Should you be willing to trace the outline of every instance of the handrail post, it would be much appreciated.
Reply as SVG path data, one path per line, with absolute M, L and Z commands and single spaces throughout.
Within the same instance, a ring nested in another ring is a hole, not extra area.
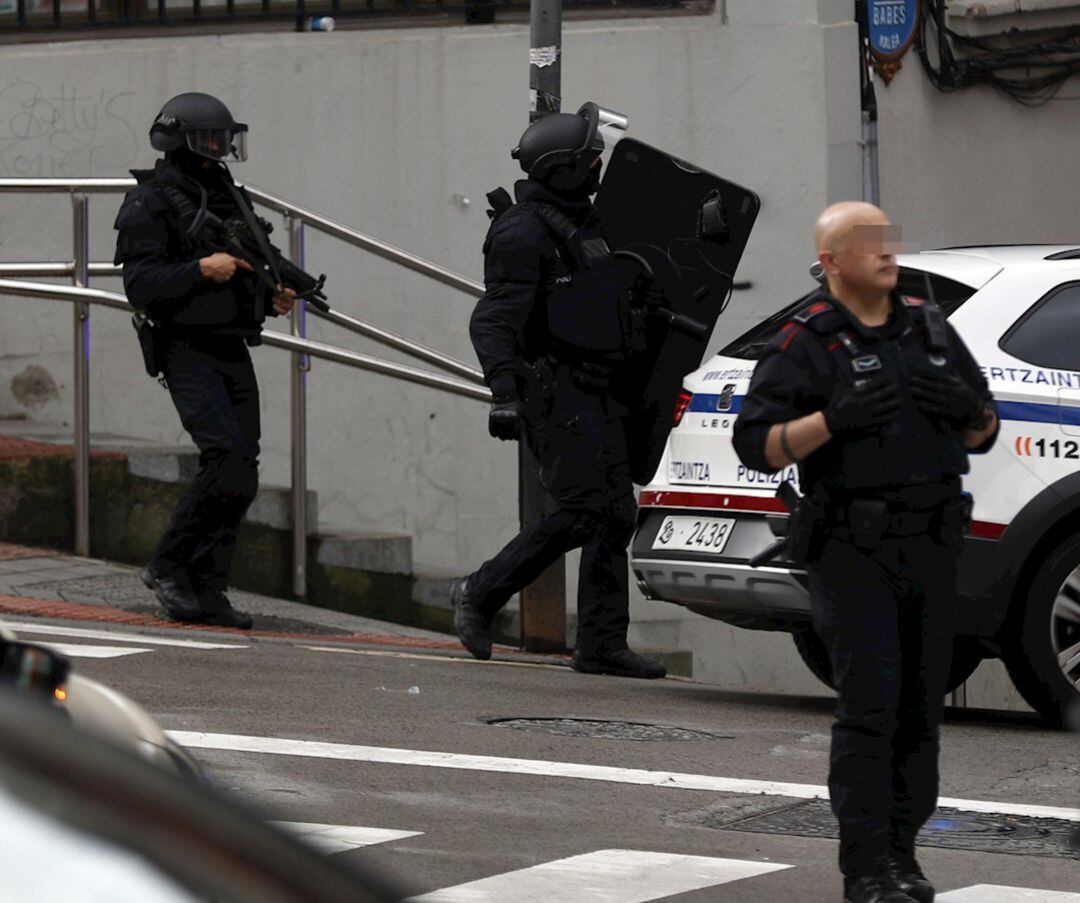
M 74 401 L 74 426 L 75 554 L 82 556 L 89 556 L 89 528 L 90 424 L 89 403 L 90 305 L 85 299 L 74 304 L 74 346 L 73 369 Z M 77 287 L 87 287 L 89 280 L 89 199 L 87 195 L 73 193 L 73 284 Z
M 310 358 L 305 354 L 295 352 L 292 356 L 291 381 L 291 486 L 293 541 L 293 595 L 301 599 L 307 597 L 307 449 L 306 384 Z M 290 259 L 302 269 L 305 265 L 304 224 L 303 219 L 287 213 L 285 220 L 289 235 Z M 300 299 L 294 306 L 291 317 L 291 335 L 301 338 L 306 338 L 306 301 Z

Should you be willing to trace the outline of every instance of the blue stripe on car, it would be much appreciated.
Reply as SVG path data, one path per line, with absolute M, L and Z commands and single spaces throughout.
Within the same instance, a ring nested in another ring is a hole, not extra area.
M 743 396 L 731 396 L 729 407 L 727 403 L 729 399 L 724 399 L 725 404 L 721 407 L 717 407 L 723 396 L 718 394 L 694 394 L 689 408 L 689 412 L 712 413 L 739 413 Z
M 1080 407 L 1064 405 L 1009 401 L 998 401 L 999 416 L 1002 420 L 1047 423 L 1058 423 L 1080 426 Z M 718 404 L 724 396 L 716 394 L 695 394 L 689 407 L 689 412 L 708 413 L 739 413 L 743 396 L 732 396 L 730 406 L 720 410 Z

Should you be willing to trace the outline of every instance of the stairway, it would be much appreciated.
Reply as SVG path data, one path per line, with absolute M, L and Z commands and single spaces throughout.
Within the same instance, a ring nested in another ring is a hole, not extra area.
M 136 564 L 146 563 L 183 489 L 197 469 L 198 453 L 194 448 L 162 446 L 122 436 L 96 435 L 91 437 L 90 555 L 103 559 Z M 410 536 L 319 531 L 317 494 L 308 492 L 308 603 L 338 611 L 445 632 L 452 631 L 452 613 L 443 593 L 427 591 L 425 600 L 414 600 L 412 545 Z M 10 542 L 62 549 L 71 549 L 74 541 L 73 494 L 73 466 L 70 431 L 63 427 L 49 427 L 17 420 L 0 422 L 0 538 Z M 230 581 L 237 588 L 279 597 L 291 597 L 291 509 L 289 488 L 263 484 L 243 523 Z

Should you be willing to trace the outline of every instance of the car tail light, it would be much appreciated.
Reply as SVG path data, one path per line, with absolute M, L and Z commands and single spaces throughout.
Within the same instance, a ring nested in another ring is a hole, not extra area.
M 693 397 L 693 393 L 681 390 L 677 399 L 674 411 L 673 425 L 677 428 L 689 407 Z

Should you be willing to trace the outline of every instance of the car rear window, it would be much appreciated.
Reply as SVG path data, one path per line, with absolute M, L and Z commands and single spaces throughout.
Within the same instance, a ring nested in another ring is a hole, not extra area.
M 931 294 L 946 316 L 950 316 L 977 290 L 947 278 L 908 268 L 901 268 L 897 289 L 903 294 L 921 297 L 926 297 Z M 817 293 L 816 289 L 759 323 L 720 351 L 721 355 L 749 360 L 758 360 L 769 342 L 794 313 L 807 304 Z
M 1002 338 L 999 345 L 1003 351 L 1026 362 L 1042 367 L 1067 370 L 1080 370 L 1080 283 L 1069 283 L 1054 288 L 1042 298 L 1013 325 Z

